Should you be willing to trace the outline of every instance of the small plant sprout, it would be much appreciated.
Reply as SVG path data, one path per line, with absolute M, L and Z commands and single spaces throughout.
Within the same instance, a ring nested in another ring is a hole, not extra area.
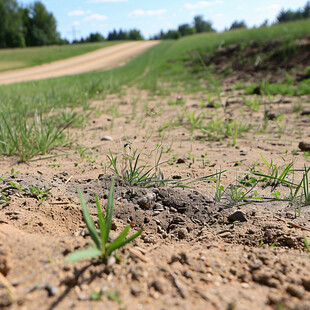
M 272 191 L 280 184 L 284 184 L 290 186 L 294 186 L 297 185 L 291 182 L 286 179 L 290 172 L 291 174 L 294 163 L 293 161 L 289 163 L 282 166 L 280 166 L 274 163 L 272 158 L 269 164 L 262 154 L 261 155 L 261 156 L 269 171 L 268 174 L 264 174 L 260 172 L 253 172 L 254 175 L 262 177 L 262 180 L 267 180 L 267 187 L 268 185 L 272 186 Z
M 109 257 L 113 255 L 116 250 L 129 243 L 142 234 L 142 230 L 140 230 L 128 238 L 126 238 L 131 225 L 127 225 L 117 238 L 110 242 L 109 240 L 109 236 L 112 224 L 114 192 L 114 180 L 112 177 L 111 181 L 111 185 L 108 197 L 106 215 L 104 218 L 97 194 L 95 197 L 98 215 L 98 219 L 100 231 L 100 234 L 98 235 L 94 221 L 91 217 L 84 198 L 80 189 L 77 188 L 82 208 L 83 217 L 90 235 L 94 243 L 91 244 L 91 248 L 80 250 L 68 255 L 65 259 L 66 262 L 72 262 L 87 259 L 97 259 L 103 263 L 107 263 Z

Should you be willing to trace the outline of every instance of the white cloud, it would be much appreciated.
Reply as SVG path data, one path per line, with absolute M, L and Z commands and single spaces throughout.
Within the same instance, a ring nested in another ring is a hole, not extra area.
M 80 24 L 80 22 L 79 21 L 75 21 L 71 24 L 74 26 L 79 26 Z
M 126 2 L 129 0 L 90 0 L 86 2 L 89 3 L 105 3 L 109 2 L 111 3 L 122 2 Z
M 81 16 L 85 14 L 86 13 L 82 10 L 78 10 L 80 9 L 68 12 L 68 14 L 66 15 L 71 16 Z
M 102 21 L 107 20 L 107 16 L 98 14 L 93 14 L 89 16 L 84 19 L 86 21 Z
M 194 4 L 188 3 L 187 2 L 184 6 L 185 9 L 194 10 L 203 8 L 208 7 L 214 5 L 221 4 L 224 2 L 221 0 L 217 0 L 213 1 L 200 1 Z
M 167 10 L 165 9 L 161 9 L 157 10 L 146 10 L 148 11 L 140 10 L 135 10 L 129 13 L 128 16 L 130 17 L 147 16 L 156 16 L 161 15 L 167 12 Z
M 281 9 L 281 5 L 279 4 L 271 4 L 271 5 L 264 7 L 258 8 L 255 10 L 262 12 L 278 11 Z

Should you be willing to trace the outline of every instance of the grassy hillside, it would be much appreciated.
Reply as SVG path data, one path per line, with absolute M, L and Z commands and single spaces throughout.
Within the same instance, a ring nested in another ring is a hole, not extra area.
M 112 70 L 31 82 L 21 83 L 12 85 L 0 86 L 0 106 L 2 112 L 0 126 L 0 153 L 9 155 L 18 153 L 16 149 L 28 129 L 33 127 L 27 135 L 48 135 L 50 140 L 51 131 L 54 132 L 55 138 L 50 144 L 51 145 L 62 135 L 57 133 L 59 121 L 66 128 L 76 116 L 74 113 L 66 115 L 59 109 L 59 116 L 55 115 L 59 108 L 72 107 L 79 107 L 88 108 L 90 99 L 103 98 L 109 93 L 121 93 L 124 85 L 132 85 L 149 90 L 157 94 L 168 94 L 180 87 L 186 92 L 205 91 L 209 94 L 218 95 L 221 91 L 219 82 L 202 60 L 202 56 L 214 54 L 219 48 L 237 43 L 247 43 L 254 41 L 259 45 L 275 39 L 281 40 L 283 52 L 294 49 L 296 39 L 302 38 L 310 34 L 310 20 L 277 25 L 267 28 L 245 29 L 222 33 L 206 33 L 183 38 L 177 41 L 165 41 L 142 54 L 124 66 Z M 54 123 L 49 119 L 47 133 L 41 131 L 43 126 L 45 131 L 48 125 L 44 121 L 44 113 L 51 111 L 53 108 Z M 34 115 L 35 112 L 37 116 L 34 123 L 28 124 L 26 119 Z M 193 74 L 193 65 L 198 66 L 203 69 L 197 74 Z M 28 158 L 37 153 L 43 153 L 49 150 L 34 151 Z M 33 142 L 26 139 L 24 144 L 30 144 Z M 58 143 L 64 146 L 63 140 Z M 207 90 L 205 80 L 209 88 Z M 37 140 L 36 136 L 32 139 Z
M 50 46 L 26 48 L 6 49 L 0 49 L 0 72 L 9 70 L 14 69 L 28 67 L 63 59 L 64 59 L 79 55 L 96 50 L 97 49 L 116 44 L 121 42 L 109 42 L 91 43 L 70 45 L 54 46 Z

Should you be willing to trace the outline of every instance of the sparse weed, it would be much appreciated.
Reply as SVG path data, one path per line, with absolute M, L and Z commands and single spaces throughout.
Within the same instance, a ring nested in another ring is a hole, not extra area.
M 303 105 L 300 103 L 296 104 L 294 104 L 293 107 L 293 111 L 299 115 L 301 114 L 299 113 L 301 113 L 303 109 Z
M 303 176 L 299 184 L 297 185 L 295 190 L 293 194 L 293 188 L 290 188 L 290 201 L 293 202 L 296 200 L 298 194 L 302 187 L 302 193 L 299 200 L 299 210 L 298 212 L 300 216 L 300 214 L 302 201 L 302 197 L 304 198 L 303 203 L 304 201 L 304 206 L 310 205 L 310 198 L 309 183 L 309 179 L 308 175 L 310 170 L 310 167 L 304 167 Z
M 10 196 L 17 192 L 24 196 L 25 197 L 30 197 L 35 198 L 42 204 L 47 197 L 51 189 L 40 188 L 34 186 L 22 188 L 20 184 L 6 179 L 4 178 L 0 178 L 0 180 L 3 184 L 0 187 L 0 205 L 10 201 Z
M 81 190 L 77 188 L 82 208 L 83 217 L 90 235 L 94 243 L 91 244 L 91 248 L 80 250 L 68 255 L 65 259 L 66 262 L 72 262 L 87 259 L 99 259 L 102 263 L 107 263 L 110 256 L 114 255 L 115 251 L 120 248 L 129 243 L 142 234 L 142 230 L 140 230 L 128 238 L 126 238 L 131 225 L 127 225 L 120 235 L 111 242 L 109 240 L 109 236 L 112 224 L 114 197 L 114 180 L 112 177 L 111 181 L 111 185 L 109 193 L 106 214 L 104 218 L 99 201 L 98 196 L 95 196 L 96 204 L 98 215 L 98 220 L 100 231 L 99 236 L 94 222 L 91 217 Z
M 252 171 L 253 174 L 262 177 L 261 181 L 267 181 L 266 186 L 271 186 L 273 191 L 279 184 L 283 184 L 291 186 L 295 186 L 297 185 L 292 182 L 291 182 L 286 179 L 289 173 L 291 173 L 294 163 L 293 161 L 287 164 L 280 166 L 274 163 L 273 159 L 272 158 L 269 164 L 262 154 L 261 155 L 261 156 L 268 169 L 268 174 Z M 286 160 L 283 157 L 282 160 Z
M 250 130 L 251 126 L 249 125 L 244 125 L 240 122 L 235 121 L 237 120 L 232 121 L 226 120 L 228 121 L 223 121 L 221 119 L 217 120 L 212 120 L 205 125 L 200 128 L 203 134 L 207 135 L 207 140 L 212 141 L 220 141 L 224 139 L 224 138 L 233 137 L 233 145 L 235 145 L 239 134 L 241 134 L 246 131 Z
M 257 192 L 254 190 L 255 184 L 249 189 L 248 189 L 244 186 L 240 184 L 231 184 L 223 191 L 224 201 L 224 205 L 231 207 L 234 206 L 239 206 L 244 204 L 248 204 L 251 200 L 252 199 L 257 199 L 261 197 L 257 197 Z
M 261 101 L 262 101 L 261 97 L 256 96 L 258 95 L 253 95 L 255 96 L 251 99 L 249 99 L 245 97 L 244 98 L 243 104 L 249 108 L 250 109 L 254 111 L 259 111 L 260 107 L 262 103 Z
M 193 134 L 194 130 L 197 129 L 201 128 L 203 120 L 203 113 L 198 113 L 200 114 L 196 115 L 195 112 L 190 113 L 188 110 L 185 110 L 185 115 L 189 124 L 190 127 L 189 128 L 190 133 Z
M 137 149 L 132 149 L 130 145 L 128 145 L 129 152 L 126 152 L 125 147 L 123 152 L 115 155 L 110 151 L 110 155 L 107 156 L 111 167 L 113 172 L 119 177 L 127 184 L 131 186 L 136 185 L 143 187 L 147 187 L 156 186 L 160 184 L 164 184 L 166 182 L 162 173 L 159 168 L 160 165 L 163 164 L 160 160 L 161 159 L 163 150 L 157 148 L 157 155 L 155 160 L 155 164 L 153 167 L 150 165 L 141 163 L 141 151 L 139 154 Z

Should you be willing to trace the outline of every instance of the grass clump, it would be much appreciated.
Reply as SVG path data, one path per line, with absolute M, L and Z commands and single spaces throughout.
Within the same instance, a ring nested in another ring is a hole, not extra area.
M 129 153 L 126 152 L 125 147 L 123 152 L 115 155 L 111 151 L 108 159 L 113 172 L 119 177 L 127 184 L 131 186 L 136 186 L 147 187 L 158 186 L 159 184 L 163 184 L 167 182 L 164 177 L 159 167 L 162 163 L 160 161 L 163 151 L 161 147 L 160 151 L 157 147 L 157 154 L 154 167 L 148 164 L 143 164 L 141 158 L 141 152 L 139 153 L 137 149 L 132 149 L 129 144 Z
M 60 125 L 57 119 L 52 119 L 49 115 L 45 116 L 42 114 L 36 113 L 34 116 L 30 117 L 20 114 L 1 113 L 0 134 L 0 154 L 9 156 L 14 155 L 18 156 L 21 162 L 28 162 L 33 157 L 38 154 L 42 154 L 43 155 L 50 152 L 54 147 L 68 145 L 69 141 L 68 137 L 65 133 L 65 131 L 69 126 L 71 122 L 64 123 Z
M 112 224 L 114 197 L 114 180 L 112 177 L 108 200 L 106 214 L 104 218 L 97 194 L 95 197 L 98 215 L 98 219 L 100 231 L 99 235 L 94 222 L 91 217 L 84 198 L 80 189 L 77 188 L 82 208 L 83 217 L 90 235 L 94 243 L 91 244 L 91 248 L 80 250 L 70 254 L 65 259 L 66 262 L 71 262 L 96 258 L 103 263 L 107 263 L 109 257 L 114 254 L 116 250 L 129 243 L 142 234 L 142 230 L 140 230 L 128 238 L 126 238 L 130 229 L 130 225 L 127 225 L 117 238 L 110 242 L 109 240 L 109 236 Z

